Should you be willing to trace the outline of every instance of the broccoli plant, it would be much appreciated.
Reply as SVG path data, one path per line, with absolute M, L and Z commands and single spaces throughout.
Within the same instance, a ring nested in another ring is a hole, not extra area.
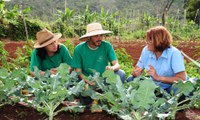
M 36 71 L 34 71 L 35 78 L 26 79 L 28 84 L 33 90 L 34 96 L 31 100 L 26 100 L 24 101 L 37 110 L 41 112 L 43 112 L 49 116 L 49 120 L 53 120 L 53 117 L 59 113 L 60 112 L 65 110 L 69 110 L 69 109 L 73 111 L 73 109 L 77 111 L 77 109 L 84 109 L 84 106 L 80 105 L 78 105 L 75 107 L 66 106 L 68 107 L 62 107 L 61 109 L 57 109 L 59 105 L 65 101 L 65 100 L 69 101 L 73 101 L 75 97 L 79 95 L 84 89 L 85 82 L 83 81 L 79 81 L 75 72 L 70 73 L 69 75 L 69 66 L 66 64 L 61 64 L 58 69 L 58 70 L 57 74 L 53 75 L 50 74 L 50 71 L 46 71 L 44 75 L 40 75 L 40 70 L 36 69 Z

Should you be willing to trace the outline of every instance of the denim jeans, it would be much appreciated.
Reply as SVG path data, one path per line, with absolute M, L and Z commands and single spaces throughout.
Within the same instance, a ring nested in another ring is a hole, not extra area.
M 133 81 L 135 77 L 136 76 L 130 76 L 127 78 L 127 82 Z
M 119 76 L 121 80 L 123 84 L 126 78 L 126 75 L 124 71 L 125 70 L 118 69 L 120 70 L 115 71 L 115 74 L 119 75 Z

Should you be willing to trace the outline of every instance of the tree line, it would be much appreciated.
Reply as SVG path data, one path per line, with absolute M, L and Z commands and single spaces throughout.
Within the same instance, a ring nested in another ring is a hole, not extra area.
M 107 11 L 111 13 L 113 13 L 117 11 L 119 11 L 121 15 L 125 15 L 129 17 L 137 17 L 143 13 L 145 12 L 150 15 L 158 16 L 163 17 L 164 14 L 166 14 L 166 7 L 167 9 L 167 14 L 173 16 L 177 15 L 177 11 L 180 11 L 183 15 L 184 13 L 184 9 L 187 10 L 187 18 L 191 20 L 195 20 L 196 23 L 200 22 L 199 21 L 200 12 L 198 12 L 200 7 L 200 0 L 158 0 L 160 1 L 154 0 L 139 0 L 141 1 L 135 0 L 12 0 L 8 2 L 6 2 L 6 7 L 12 9 L 16 4 L 22 10 L 28 7 L 30 7 L 31 10 L 29 16 L 31 18 L 38 18 L 45 21 L 51 21 L 56 20 L 55 15 L 56 14 L 58 13 L 57 10 L 63 11 L 63 12 L 68 8 L 71 10 L 75 11 L 76 14 L 80 14 L 84 12 L 86 8 L 86 6 L 89 6 L 89 10 L 95 12 L 100 12 L 102 7 Z M 169 3 L 171 3 L 170 7 Z

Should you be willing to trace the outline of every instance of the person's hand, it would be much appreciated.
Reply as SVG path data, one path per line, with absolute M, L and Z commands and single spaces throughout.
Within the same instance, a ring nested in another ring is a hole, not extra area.
M 155 68 L 151 65 L 149 65 L 149 70 L 147 70 L 147 73 L 151 76 L 156 80 L 159 80 L 159 76 L 158 75 L 156 72 Z
M 85 82 L 92 86 L 96 85 L 95 84 L 95 82 L 92 82 L 88 80 L 85 80 Z
M 112 66 L 106 66 L 106 70 L 110 70 L 114 71 L 114 67 Z
M 57 72 L 57 68 L 52 68 L 50 71 L 51 74 L 56 74 Z
M 141 75 L 143 70 L 143 68 L 135 67 L 133 73 L 132 71 L 132 75 L 137 77 Z
M 41 71 L 40 74 L 43 75 L 46 73 L 43 71 Z

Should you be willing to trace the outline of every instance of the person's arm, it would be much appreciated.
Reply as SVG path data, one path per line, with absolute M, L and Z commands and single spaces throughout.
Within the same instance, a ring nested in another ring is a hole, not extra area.
M 72 62 L 72 58 L 68 49 L 64 44 L 61 44 L 61 48 L 62 46 L 61 51 L 63 51 L 62 59 L 62 63 L 63 62 L 71 66 Z
M 168 77 L 160 76 L 157 74 L 153 66 L 149 65 L 149 68 L 151 69 L 147 70 L 147 73 L 152 76 L 155 80 L 165 83 L 167 83 L 171 84 L 175 82 L 176 81 L 181 80 L 185 80 L 186 73 L 184 72 L 186 71 L 182 71 L 175 74 L 175 76 Z
M 137 77 L 141 75 L 143 71 L 143 68 L 141 68 L 137 66 L 135 66 L 133 71 L 132 74 L 133 76 Z
M 34 49 L 31 56 L 30 67 L 30 72 L 31 70 L 30 74 L 33 78 L 34 76 L 34 66 L 36 66 L 39 70 L 41 67 L 41 62 L 40 58 L 36 55 L 37 51 L 38 50 Z M 40 74 L 43 75 L 46 73 L 43 71 L 41 71 Z
M 143 49 L 141 54 L 139 60 L 138 60 L 136 65 L 133 69 L 132 75 L 136 77 L 140 76 L 142 73 L 145 67 L 145 65 L 147 62 L 149 54 L 147 46 L 146 45 Z
M 85 75 L 83 74 L 81 69 L 77 68 L 75 70 L 78 74 L 79 79 L 82 80 L 84 79 L 86 83 L 88 83 L 90 85 L 95 85 L 95 83 L 90 81 L 86 79 L 85 80 Z
M 34 72 L 32 70 L 30 73 L 31 77 L 34 77 Z M 40 74 L 43 75 L 46 73 L 43 71 L 41 71 Z
M 115 60 L 111 62 L 112 66 L 106 66 L 106 70 L 111 70 L 116 71 L 120 69 L 120 66 L 117 60 Z

